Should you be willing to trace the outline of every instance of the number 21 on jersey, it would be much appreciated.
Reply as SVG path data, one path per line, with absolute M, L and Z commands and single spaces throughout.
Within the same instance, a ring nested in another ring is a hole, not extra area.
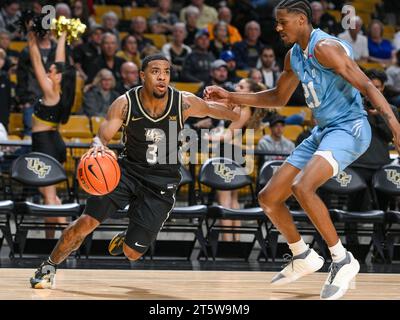
M 311 107 L 311 109 L 319 107 L 321 103 L 319 100 L 312 81 L 309 81 L 307 85 L 303 83 L 302 84 L 306 101 L 307 104 L 310 109 Z

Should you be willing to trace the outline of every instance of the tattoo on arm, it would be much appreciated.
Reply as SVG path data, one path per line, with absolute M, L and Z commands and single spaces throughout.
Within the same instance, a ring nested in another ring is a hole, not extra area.
M 184 101 L 182 103 L 182 110 L 184 111 L 188 110 L 191 106 L 190 104 Z

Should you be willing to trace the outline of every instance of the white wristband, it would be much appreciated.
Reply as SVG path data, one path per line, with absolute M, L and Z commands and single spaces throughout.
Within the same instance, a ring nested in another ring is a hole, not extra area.
M 98 136 L 96 136 L 93 138 L 92 147 L 97 147 L 104 146 L 101 140 Z

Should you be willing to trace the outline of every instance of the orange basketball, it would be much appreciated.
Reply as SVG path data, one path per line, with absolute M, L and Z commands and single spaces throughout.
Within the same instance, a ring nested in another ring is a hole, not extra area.
M 80 186 L 88 193 L 94 195 L 104 195 L 113 191 L 118 184 L 121 176 L 120 168 L 116 159 L 106 152 L 103 156 L 99 155 L 96 157 L 86 155 L 82 157 L 78 166 L 77 176 Z

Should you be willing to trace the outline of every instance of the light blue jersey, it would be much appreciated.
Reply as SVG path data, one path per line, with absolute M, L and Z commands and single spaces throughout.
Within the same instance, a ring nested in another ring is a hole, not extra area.
M 344 48 L 349 56 L 353 59 L 353 52 L 351 46 L 345 42 L 324 32 L 319 29 L 315 29 L 312 33 L 307 48 L 304 53 L 299 44 L 295 44 L 292 49 L 290 59 L 291 67 L 301 82 L 302 84 L 307 104 L 312 110 L 314 116 L 320 128 L 338 124 L 342 122 L 359 118 L 367 114 L 364 110 L 360 93 L 348 82 L 332 70 L 324 67 L 316 60 L 314 53 L 314 49 L 317 43 L 323 39 L 331 39 L 339 42 Z
M 302 83 L 307 104 L 311 108 L 318 125 L 313 130 L 310 137 L 304 140 L 293 152 L 286 161 L 299 169 L 303 169 L 310 159 L 315 155 L 323 156 L 331 165 L 333 169 L 333 176 L 337 174 L 353 162 L 368 149 L 371 139 L 371 129 L 367 119 L 367 114 L 364 109 L 359 91 L 339 75 L 332 70 L 324 67 L 315 59 L 314 50 L 315 46 L 321 39 L 332 39 L 339 42 L 343 47 L 348 55 L 353 58 L 352 48 L 349 44 L 320 30 L 316 29 L 312 32 L 308 46 L 304 53 L 298 44 L 294 45 L 291 51 L 291 67 Z

